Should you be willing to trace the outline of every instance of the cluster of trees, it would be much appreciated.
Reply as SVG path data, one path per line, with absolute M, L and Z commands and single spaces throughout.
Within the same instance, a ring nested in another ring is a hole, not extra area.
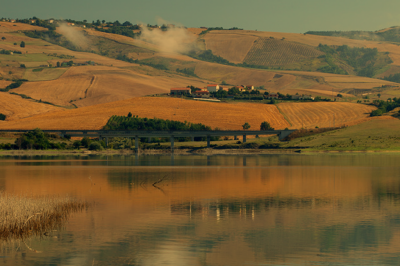
M 328 36 L 343 37 L 351 39 L 360 39 L 378 41 L 400 42 L 400 36 L 398 28 L 394 27 L 391 27 L 393 28 L 385 31 L 378 32 L 378 31 L 373 32 L 371 31 L 309 31 L 303 34 L 308 34 L 324 36 Z
M 36 31 L 24 31 L 23 33 L 27 36 L 31 38 L 35 38 L 44 40 L 51 43 L 62 46 L 66 48 L 74 51 L 78 51 L 79 50 L 72 42 L 65 38 L 54 30 L 42 31 L 38 31 L 34 30 Z
M 113 23 L 111 27 L 111 23 L 106 27 L 108 28 L 96 27 L 95 29 L 102 32 L 111 33 L 125 36 L 133 38 L 140 36 L 141 32 L 135 33 L 132 31 L 140 29 L 138 25 L 133 25 L 129 22 L 127 21 L 122 24 L 117 21 Z
M 86 137 L 81 140 L 75 140 L 72 145 L 73 147 L 74 148 L 79 150 L 81 146 L 88 149 L 91 150 L 104 150 L 102 149 L 106 148 L 106 143 L 103 141 L 99 141 L 93 140 L 89 138 Z
M 397 74 L 390 74 L 390 75 L 383 78 L 385 80 L 393 82 L 400 83 L 400 73 L 395 73 Z
M 169 69 L 166 65 L 157 63 L 152 63 L 152 62 L 135 59 L 130 58 L 124 54 L 118 54 L 116 57 L 117 60 L 119 60 L 127 62 L 133 63 L 150 66 L 157 69 L 164 70 L 169 70 Z
M 272 126 L 268 123 L 270 122 L 265 121 L 261 123 L 260 128 L 261 131 L 272 130 L 274 130 L 274 128 L 272 128 Z M 242 126 L 244 130 L 250 129 L 251 127 L 249 123 L 247 122 L 242 125 Z
M 0 120 L 5 120 L 6 119 L 6 115 L 5 115 L 1 113 L 0 114 Z
M 194 71 L 194 68 L 187 68 L 181 69 L 177 68 L 176 71 L 176 72 L 180 73 L 190 76 L 198 77 L 197 76 Z
M 22 82 L 29 81 L 25 79 L 21 79 L 19 80 L 18 80 L 12 83 L 5 88 L 4 89 L 0 89 L 0 91 L 4 92 L 8 92 L 9 90 L 14 89 L 19 87 L 24 83 Z
M 343 74 L 348 74 L 347 72 L 339 67 L 335 64 L 335 60 L 337 59 L 345 61 L 347 64 L 351 66 L 358 76 L 373 77 L 379 69 L 388 64 L 392 63 L 392 60 L 388 56 L 379 61 L 379 56 L 377 48 L 351 47 L 344 45 L 337 47 L 319 44 L 318 49 L 326 54 L 319 57 L 320 58 L 324 58 L 328 65 L 322 67 L 317 70 L 319 71 L 328 73 Z
M 373 103 L 379 108 L 371 112 L 370 116 L 380 116 L 385 113 L 391 111 L 396 108 L 399 107 L 400 107 L 400 98 L 396 98 L 397 97 L 393 98 L 393 100 L 384 101 L 382 100 L 375 100 Z
M 0 54 L 4 54 L 9 55 L 12 53 L 15 54 L 22 54 L 22 52 L 20 51 L 14 51 L 2 49 L 1 51 L 0 49 Z
M 23 149 L 34 149 L 38 150 L 53 149 L 65 149 L 67 144 L 64 142 L 59 143 L 51 142 L 50 142 L 49 138 L 50 136 L 39 129 L 36 129 L 23 134 L 18 138 L 16 139 L 15 143 L 14 148 Z
M 202 123 L 195 124 L 188 122 L 181 122 L 177 121 L 160 119 L 156 118 L 151 119 L 145 118 L 140 118 L 129 113 L 128 116 L 112 116 L 104 127 L 103 130 L 166 130 L 182 130 L 199 131 L 212 130 L 211 127 L 200 124 Z
M 219 56 L 214 55 L 211 50 L 206 50 L 199 53 L 197 53 L 194 51 L 189 52 L 189 56 L 190 56 L 197 59 L 205 61 L 228 65 L 234 65 L 234 64 L 229 62 L 229 61 Z

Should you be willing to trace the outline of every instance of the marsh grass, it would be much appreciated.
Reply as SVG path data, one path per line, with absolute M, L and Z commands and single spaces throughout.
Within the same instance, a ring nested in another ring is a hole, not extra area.
M 78 201 L 69 197 L 40 197 L 16 196 L 1 192 L 0 193 L 0 239 L 19 238 L 24 238 L 33 235 L 39 235 L 54 229 L 59 228 L 72 212 L 79 211 L 86 207 L 86 203 Z

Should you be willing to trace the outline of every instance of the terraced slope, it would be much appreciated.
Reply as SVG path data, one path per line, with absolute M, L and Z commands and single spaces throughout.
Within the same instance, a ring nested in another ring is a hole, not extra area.
M 237 130 L 242 130 L 242 126 L 246 121 L 251 125 L 251 129 L 259 129 L 260 124 L 264 121 L 268 121 L 274 128 L 279 129 L 289 127 L 289 125 L 283 116 L 274 105 L 257 104 L 249 103 L 228 104 L 220 103 L 202 102 L 172 98 L 145 97 L 145 98 L 138 97 L 127 100 L 114 102 L 58 112 L 54 112 L 16 121 L 7 122 L 0 124 L 0 128 L 4 128 L 14 129 L 18 128 L 27 129 L 39 128 L 44 129 L 56 129 L 60 128 L 71 129 L 101 129 L 112 115 L 126 115 L 130 112 L 141 117 L 156 118 L 175 120 L 183 122 L 188 121 L 194 123 L 202 123 L 214 128 Z
M 278 104 L 278 108 L 283 112 L 292 125 L 292 128 L 303 128 L 328 127 L 358 124 L 368 120 L 370 112 L 376 109 L 376 107 L 359 104 L 343 102 L 313 102 L 309 103 L 284 103 Z

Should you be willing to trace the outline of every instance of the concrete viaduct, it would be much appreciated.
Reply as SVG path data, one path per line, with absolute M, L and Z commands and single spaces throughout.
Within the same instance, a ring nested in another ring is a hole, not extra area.
M 139 145 L 139 138 L 168 137 L 171 141 L 171 150 L 174 151 L 174 138 L 189 137 L 194 141 L 194 137 L 207 137 L 207 147 L 210 147 L 210 143 L 211 137 L 221 136 L 232 136 L 236 139 L 237 136 L 243 136 L 243 142 L 246 142 L 246 136 L 271 135 L 278 135 L 280 141 L 282 140 L 297 130 L 276 130 L 254 131 L 249 131 L 245 130 L 241 131 L 232 131 L 228 130 L 214 131 L 150 131 L 144 130 L 140 131 L 128 130 L 62 130 L 42 130 L 43 132 L 48 133 L 57 134 L 63 137 L 67 135 L 73 137 L 87 137 L 104 139 L 108 145 L 108 137 L 114 137 L 135 138 L 135 150 L 138 151 Z M 4 132 L 23 133 L 31 131 L 32 130 L 0 130 L 0 133 Z

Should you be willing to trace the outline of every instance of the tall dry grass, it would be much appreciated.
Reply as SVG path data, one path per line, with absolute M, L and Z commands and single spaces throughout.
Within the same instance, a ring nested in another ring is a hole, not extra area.
M 59 227 L 68 217 L 71 212 L 79 211 L 86 207 L 86 203 L 78 201 L 76 199 L 69 197 L 42 197 L 38 198 L 25 196 L 19 196 L 11 195 L 0 191 L 0 239 L 17 238 L 21 238 L 29 236 L 33 234 L 41 234 L 45 232 Z

